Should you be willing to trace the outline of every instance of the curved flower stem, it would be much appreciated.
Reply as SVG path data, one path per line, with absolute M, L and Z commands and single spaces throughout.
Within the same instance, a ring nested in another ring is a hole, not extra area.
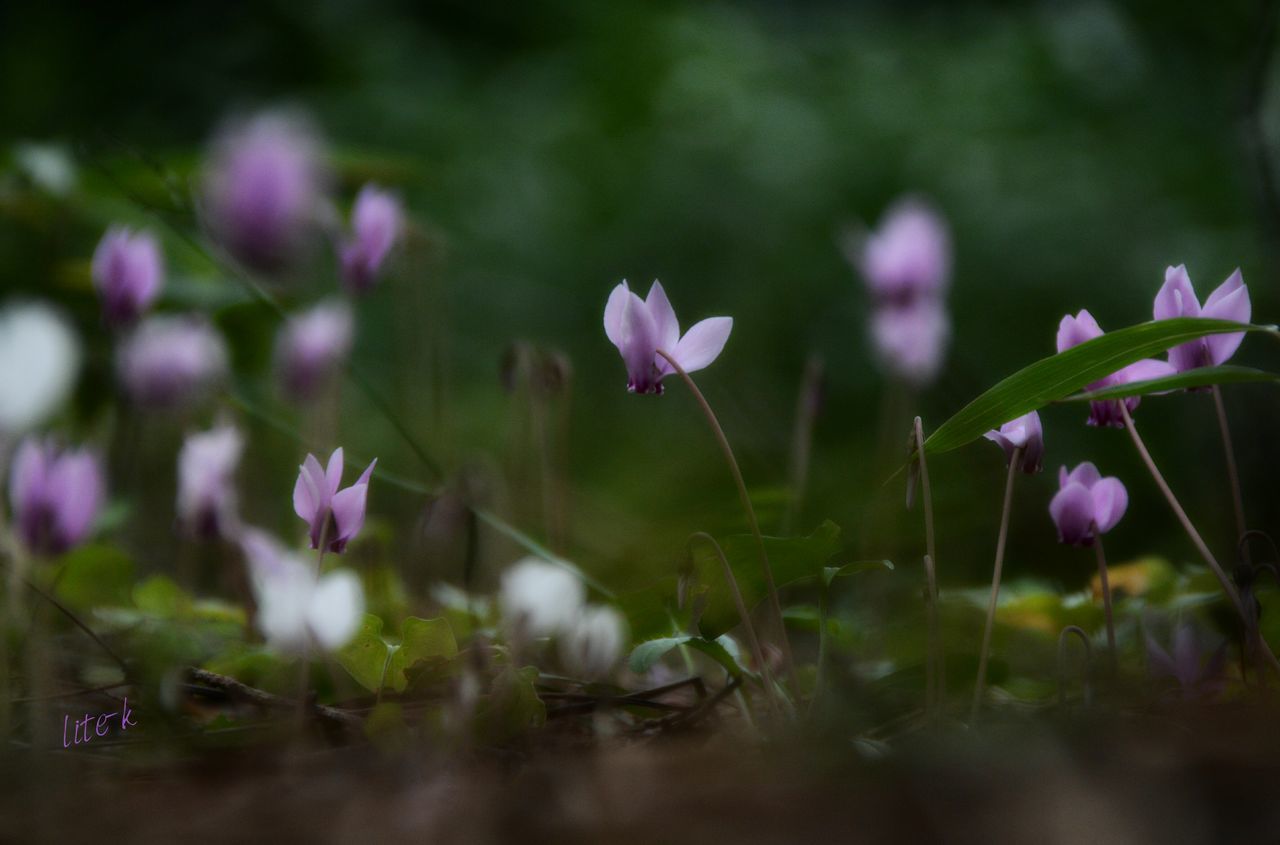
M 1105 554 L 1101 537 L 1095 525 L 1093 530 L 1095 535 L 1093 541 L 1101 586 L 1111 668 L 1112 673 L 1116 673 L 1118 658 L 1113 617 L 1112 600 Z
M 777 589 L 761 532 L 741 471 L 725 434 L 714 412 L 696 384 L 680 364 L 666 351 L 660 349 L 656 352 L 667 361 L 686 384 L 703 412 L 720 446 L 734 479 L 749 526 L 758 546 L 760 561 L 770 599 L 771 607 L 776 619 L 784 660 L 788 668 L 793 690 L 799 693 L 795 669 Z
M 1242 493 L 1232 439 L 1228 422 L 1224 403 L 1219 385 L 1212 385 L 1212 390 L 1222 441 L 1226 466 L 1231 490 L 1236 526 L 1236 535 L 1238 539 L 1245 535 L 1247 528 L 1244 512 Z M 1245 563 L 1251 562 L 1248 548 L 1246 543 L 1242 550 Z
M 777 692 L 766 660 L 747 607 L 731 567 L 719 543 L 707 532 L 694 532 L 687 541 L 690 546 L 696 541 L 706 542 L 712 549 L 722 564 L 726 581 L 729 587 L 753 656 L 766 688 L 766 697 L 769 702 L 771 712 L 775 718 L 778 714 L 777 704 L 775 697 Z
M 1218 579 L 1221 587 L 1245 625 L 1247 635 L 1253 639 L 1267 662 L 1280 675 L 1280 662 L 1265 642 L 1244 605 L 1237 590 L 1201 537 L 1156 466 L 1140 435 L 1124 402 L 1118 403 L 1127 429 L 1135 446 L 1157 485 L 1200 554 Z
M 1083 692 L 1084 702 L 1087 707 L 1090 702 L 1089 670 L 1092 653 L 1091 642 L 1085 631 L 1076 625 L 1068 625 L 1059 633 L 1057 657 L 1058 667 L 1058 688 L 1059 706 L 1065 706 L 1066 702 L 1065 684 L 1066 680 L 1065 665 L 1065 652 L 1068 634 L 1075 634 L 1083 644 L 1085 652 L 1085 660 L 1083 668 Z
M 944 706 L 945 692 L 945 671 L 939 633 L 938 616 L 938 592 L 936 574 L 936 550 L 931 488 L 925 454 L 922 421 L 918 415 L 914 420 L 913 427 L 923 500 L 926 535 L 926 554 L 924 560 L 928 594 L 928 622 L 929 632 L 927 692 L 928 709 L 936 715 Z
M 989 650 L 998 598 L 1011 509 L 1012 493 L 1016 474 L 1019 470 L 1024 448 L 1016 447 L 1010 459 L 994 563 L 992 585 L 980 654 L 978 670 L 971 712 L 971 721 L 976 720 L 979 711 L 985 684 Z

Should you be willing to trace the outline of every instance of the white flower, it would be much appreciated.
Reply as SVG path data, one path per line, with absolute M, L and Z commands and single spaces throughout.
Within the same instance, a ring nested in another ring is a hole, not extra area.
M 10 305 L 0 313 L 0 432 L 16 434 L 38 426 L 63 403 L 74 384 L 80 363 L 80 349 L 77 337 L 64 319 L 46 305 L 34 304 Z
M 627 638 L 627 625 L 622 615 L 613 607 L 602 605 L 584 607 L 576 620 L 561 633 L 559 639 L 559 654 L 567 670 L 584 679 L 598 679 L 610 676 L 622 654 Z
M 363 589 L 357 576 L 349 570 L 339 569 L 317 578 L 312 565 L 286 549 L 264 532 L 251 529 L 245 533 L 242 543 L 250 567 L 251 581 L 258 607 L 257 625 L 271 647 L 285 653 L 305 653 L 313 644 L 328 652 L 345 646 L 359 629 L 365 606 Z
M 521 629 L 532 636 L 547 636 L 572 623 L 578 616 L 585 599 L 585 588 L 575 575 L 564 568 L 535 557 L 526 557 L 515 564 L 502 576 L 499 602 L 503 618 L 509 626 Z

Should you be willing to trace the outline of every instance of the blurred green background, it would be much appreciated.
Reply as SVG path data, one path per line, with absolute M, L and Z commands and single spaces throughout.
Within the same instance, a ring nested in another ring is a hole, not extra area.
M 1276 199 L 1265 187 L 1280 110 L 1264 48 L 1273 19 L 1258 3 L 775 3 L 579 2 L 483 6 L 454 2 L 258 3 L 232 9 L 192 4 L 7 4 L 0 12 L 0 287 L 4 297 L 47 297 L 73 313 L 93 356 L 64 428 L 112 444 L 110 345 L 87 281 L 87 261 L 105 225 L 116 220 L 149 225 L 165 238 L 172 280 L 162 308 L 211 303 L 237 352 L 237 388 L 304 432 L 310 421 L 272 398 L 267 357 L 274 319 L 144 208 L 183 193 L 211 134 L 230 113 L 285 104 L 309 110 L 331 143 L 343 206 L 368 177 L 402 192 L 416 229 L 397 269 L 359 308 L 355 361 L 446 471 L 434 478 L 353 386 L 344 388 L 341 423 L 316 445 L 381 457 L 381 469 L 434 486 L 467 484 L 532 535 L 548 536 L 526 489 L 528 403 L 500 382 L 503 353 L 517 339 L 565 353 L 573 367 L 572 390 L 553 401 L 568 414 L 568 554 L 614 587 L 637 587 L 675 570 L 689 532 L 744 530 L 731 482 L 693 401 L 677 382 L 660 398 L 627 395 L 623 366 L 600 328 L 605 298 L 619 279 L 663 281 L 683 322 L 726 313 L 737 322 L 723 357 L 697 377 L 734 443 L 769 530 L 780 527 L 799 377 L 810 354 L 824 358 L 827 378 L 798 532 L 829 518 L 841 525 L 847 554 L 892 557 L 904 578 L 919 577 L 920 513 L 904 514 L 902 478 L 883 484 L 901 455 L 882 447 L 886 385 L 868 350 L 865 291 L 837 245 L 844 226 L 873 222 L 900 193 L 923 192 L 950 218 L 955 244 L 952 347 L 941 379 L 911 402 L 929 430 L 1003 375 L 1052 352 L 1059 317 L 1087 306 L 1107 329 L 1147 320 L 1166 264 L 1185 262 L 1202 297 L 1239 265 L 1250 287 L 1257 322 L 1278 320 Z M 1194 554 L 1120 431 L 1086 429 L 1082 407 L 1046 410 L 1047 472 L 1019 486 L 1006 571 L 1078 589 L 1093 571 L 1089 554 L 1057 546 L 1047 511 L 1057 465 L 1091 459 L 1129 484 L 1131 512 L 1107 540 L 1113 561 L 1152 552 L 1185 562 Z M 1210 397 L 1149 398 L 1137 416 L 1158 461 L 1213 545 L 1229 558 L 1231 512 Z M 983 442 L 939 458 L 933 466 L 943 589 L 988 578 L 1005 468 L 998 449 Z M 113 488 L 151 528 L 130 527 L 133 551 L 158 566 L 172 549 L 173 456 L 182 431 L 210 417 L 149 422 L 140 452 L 114 464 Z M 1277 516 L 1275 390 L 1247 385 L 1227 390 L 1251 524 L 1267 528 Z M 375 483 L 369 512 L 414 583 L 461 576 L 457 555 L 429 538 L 423 497 Z M 288 502 L 300 446 L 267 426 L 250 422 L 254 437 L 242 472 L 249 520 L 284 532 L 298 529 Z M 59 197 L 32 178 L 31 143 L 65 150 L 74 163 L 75 186 Z M 331 267 L 322 261 L 278 292 L 292 306 L 336 289 Z M 1236 361 L 1275 368 L 1278 350 L 1267 339 L 1248 339 Z M 482 584 L 518 552 L 487 535 Z M 905 417 L 886 436 L 905 457 Z

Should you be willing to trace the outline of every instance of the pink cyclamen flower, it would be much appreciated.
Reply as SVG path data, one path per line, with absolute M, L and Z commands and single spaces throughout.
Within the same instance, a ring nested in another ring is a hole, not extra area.
M 1030 474 L 1039 472 L 1042 468 L 1044 445 L 1042 424 L 1036 410 L 1001 425 L 1000 429 L 991 431 L 985 434 L 985 438 L 1000 445 L 1005 453 L 1007 462 L 1012 460 L 1016 449 L 1023 448 L 1020 466 L 1023 472 Z
M 940 297 L 948 285 L 951 266 L 951 247 L 949 231 L 945 221 L 930 205 L 917 198 L 905 198 L 895 203 L 885 214 L 878 229 L 868 234 L 857 251 L 856 262 L 874 299 L 881 304 L 907 305 L 923 297 Z
M 177 511 L 179 519 L 188 531 L 202 537 L 230 536 L 235 534 L 238 520 L 234 474 L 240 460 L 244 444 L 242 435 L 232 424 L 222 424 L 208 431 L 188 435 L 178 455 L 178 480 Z
M 677 318 L 661 284 L 655 281 L 644 301 L 631 291 L 625 279 L 611 292 L 604 314 L 604 326 L 607 337 L 619 350 L 628 371 L 628 391 L 644 394 L 659 394 L 663 393 L 662 378 L 675 371 L 667 359 L 658 354 L 659 349 L 672 356 L 686 372 L 697 371 L 709 365 L 719 356 L 732 330 L 733 320 L 729 317 L 713 317 L 695 323 L 682 337 Z
M 871 318 L 871 333 L 876 356 L 888 371 L 909 382 L 919 385 L 931 382 L 940 370 L 951 332 L 950 320 L 944 303 L 934 298 L 925 298 L 905 306 L 888 305 L 874 309 Z
M 343 279 L 348 290 L 354 294 L 366 293 L 374 286 L 384 263 L 400 236 L 403 228 L 403 211 L 399 200 L 392 194 L 370 184 L 364 186 L 357 197 L 352 211 L 352 235 L 338 248 Z
M 138 403 L 155 407 L 170 408 L 191 404 L 201 398 L 228 370 L 227 352 L 223 339 L 206 319 L 197 315 L 176 316 L 158 315 L 146 319 L 123 341 L 116 355 L 119 375 L 128 393 Z
M 1226 646 L 1225 642 L 1205 661 L 1196 633 L 1190 624 L 1182 624 L 1174 633 L 1172 654 L 1166 651 L 1149 634 L 1146 638 L 1148 668 L 1153 677 L 1160 679 L 1172 679 L 1176 682 L 1183 697 L 1187 699 L 1210 698 L 1222 691 L 1226 684 L 1225 672 Z
M 1243 280 L 1241 272 L 1238 268 L 1216 289 L 1210 294 L 1202 307 L 1196 295 L 1184 265 L 1167 268 L 1164 282 L 1154 301 L 1154 319 L 1159 320 L 1180 317 L 1199 317 L 1249 323 L 1251 318 L 1251 305 L 1248 289 Z M 1179 372 L 1207 366 L 1216 366 L 1225 363 L 1237 350 L 1245 336 L 1241 333 L 1210 335 L 1172 348 L 1168 354 L 1169 363 Z
M 1154 379 L 1175 374 L 1173 366 L 1165 362 L 1154 359 L 1143 359 L 1129 365 L 1114 373 L 1087 386 L 1087 390 L 1091 391 L 1118 385 Z M 1104 332 L 1097 322 L 1087 310 L 1082 310 L 1075 316 L 1065 315 L 1059 325 L 1056 342 L 1059 353 L 1092 339 L 1102 336 Z M 1125 427 L 1119 403 L 1123 401 L 1131 414 L 1140 404 L 1141 397 L 1133 396 L 1122 399 L 1090 402 L 1090 416 L 1086 424 L 1101 427 Z
M 275 367 L 282 391 L 291 398 L 301 400 L 314 398 L 324 384 L 344 362 L 351 348 L 354 329 L 354 319 L 350 308 L 345 302 L 333 301 L 321 303 L 304 312 L 290 317 L 279 331 L 275 353 Z
M 348 543 L 361 529 L 365 519 L 368 484 L 377 461 L 372 461 L 353 486 L 339 490 L 343 469 L 343 450 L 340 446 L 331 456 L 324 470 L 315 456 L 309 453 L 300 469 L 293 495 L 295 513 L 308 523 L 311 548 L 319 549 L 323 540 L 326 551 L 342 553 Z
M 1103 477 L 1092 463 L 1085 461 L 1069 472 L 1065 466 L 1060 468 L 1059 479 L 1060 488 L 1051 501 L 1049 508 L 1051 516 L 1058 530 L 1060 542 L 1084 546 L 1092 545 L 1095 537 L 1106 533 L 1118 523 L 1127 509 L 1128 499 L 1126 488 L 1117 477 Z
M 101 507 L 104 490 L 103 475 L 97 458 L 86 450 L 61 451 L 52 442 L 26 438 L 17 451 L 10 475 L 9 496 L 17 532 L 23 543 L 31 552 L 43 555 L 59 554 L 77 545 L 86 538 Z
M 228 126 L 215 140 L 204 176 L 202 202 L 211 232 L 230 253 L 247 266 L 271 272 L 290 262 L 298 253 L 317 218 L 318 206 L 326 193 L 321 144 L 310 124 L 296 115 L 270 111 Z
M 156 239 L 147 231 L 135 233 L 124 227 L 111 227 L 106 232 L 96 248 L 92 263 L 92 278 L 101 300 L 104 316 L 108 324 L 117 326 L 133 323 L 148 309 L 159 293 L 163 282 L 164 271 L 162 255 Z

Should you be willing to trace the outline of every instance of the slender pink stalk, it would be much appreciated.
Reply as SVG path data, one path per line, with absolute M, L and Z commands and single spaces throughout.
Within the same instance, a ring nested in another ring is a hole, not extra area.
M 1236 527 L 1237 542 L 1244 537 L 1247 530 L 1247 524 L 1245 519 L 1242 492 L 1232 439 L 1226 413 L 1225 405 L 1219 385 L 1213 385 L 1212 390 L 1218 422 L 1221 434 L 1225 461 L 1231 491 Z M 1250 553 L 1246 542 L 1241 550 L 1246 563 L 1250 562 Z
M 1106 628 L 1112 671 L 1116 670 L 1118 659 L 1112 607 L 1112 597 L 1109 583 L 1108 570 L 1100 532 L 1095 527 L 1093 540 L 1103 600 Z
M 1019 469 L 1024 451 L 1023 447 L 1017 447 L 1010 458 L 993 570 L 992 587 L 988 605 L 974 695 L 971 711 L 971 721 L 975 720 L 979 711 L 985 686 L 990 643 L 993 631 L 993 626 L 998 600 L 1011 506 L 1014 480 Z
M 929 600 L 929 644 L 927 697 L 935 716 L 945 705 L 945 670 L 939 633 L 938 614 L 938 592 L 936 574 L 936 550 L 931 488 L 925 454 L 922 420 L 918 415 L 914 420 L 913 426 L 923 501 L 926 533 L 926 555 L 924 560 Z

